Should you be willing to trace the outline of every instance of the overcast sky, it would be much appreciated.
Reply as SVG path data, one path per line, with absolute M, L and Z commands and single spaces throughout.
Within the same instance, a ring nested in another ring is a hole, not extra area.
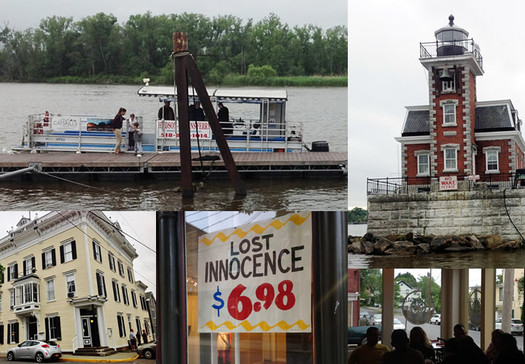
M 41 20 L 54 15 L 68 17 L 73 17 L 74 22 L 101 12 L 116 16 L 120 24 L 126 23 L 130 15 L 145 14 L 148 10 L 154 15 L 164 14 L 197 13 L 205 15 L 211 18 L 221 15 L 234 15 L 245 21 L 251 18 L 255 21 L 259 21 L 271 13 L 277 14 L 282 22 L 291 26 L 311 24 L 327 29 L 337 25 L 347 25 L 347 0 L 332 0 L 321 3 L 314 0 L 303 0 L 299 2 L 292 0 L 243 1 L 239 0 L 218 1 L 160 0 L 153 1 L 135 0 L 67 0 L 48 0 L 44 1 L 36 0 L 23 1 L 17 0 L 0 0 L 0 24 L 2 28 L 7 24 L 12 28 L 19 30 L 38 27 Z
M 419 61 L 419 43 L 435 41 L 434 31 L 448 24 L 449 15 L 454 14 L 456 25 L 465 29 L 480 47 L 485 74 L 477 78 L 477 101 L 509 99 L 525 119 L 525 28 L 523 22 L 525 3 L 512 0 L 504 0 L 496 2 L 485 0 L 445 0 L 438 2 L 426 0 L 403 0 L 391 1 L 370 0 L 366 1 L 350 1 L 349 10 L 349 208 L 358 207 L 366 208 L 366 178 L 395 177 L 400 174 L 400 146 L 393 138 L 400 135 L 406 112 L 405 106 L 429 105 L 427 73 Z

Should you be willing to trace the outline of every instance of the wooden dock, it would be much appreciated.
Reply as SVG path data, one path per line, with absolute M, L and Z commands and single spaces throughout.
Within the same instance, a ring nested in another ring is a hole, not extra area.
M 35 171 L 29 172 L 31 176 L 41 174 L 80 175 L 84 174 L 93 175 L 117 175 L 121 174 L 144 175 L 152 176 L 170 174 L 180 174 L 180 154 L 171 152 L 157 153 L 145 153 L 140 158 L 131 153 L 124 153 L 117 155 L 110 153 L 47 152 L 47 153 L 0 154 L 0 177 L 18 178 L 22 175 L 15 172 L 34 166 Z M 290 153 L 236 152 L 232 154 L 239 172 L 243 177 L 258 178 L 276 177 L 299 178 L 317 177 L 322 178 L 341 178 L 346 176 L 347 166 L 347 153 L 339 152 L 312 152 Z M 227 177 L 227 172 L 219 153 L 207 153 L 202 153 L 203 161 L 199 161 L 199 153 L 192 153 L 192 168 L 195 173 L 203 172 L 212 177 Z

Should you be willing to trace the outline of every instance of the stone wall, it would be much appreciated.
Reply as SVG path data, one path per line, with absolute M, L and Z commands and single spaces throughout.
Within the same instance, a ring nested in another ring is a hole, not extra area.
M 520 233 L 525 236 L 525 189 L 506 189 L 508 190 L 455 191 L 401 194 L 397 195 L 369 195 L 368 200 L 368 232 L 377 235 L 405 234 L 410 233 L 425 235 L 473 234 L 480 235 L 498 235 L 505 239 L 520 239 L 520 235 L 513 224 L 517 227 Z

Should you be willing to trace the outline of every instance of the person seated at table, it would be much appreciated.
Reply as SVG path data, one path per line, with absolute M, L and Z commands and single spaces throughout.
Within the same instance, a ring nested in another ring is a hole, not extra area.
M 348 364 L 380 364 L 383 356 L 385 353 L 389 352 L 390 349 L 386 346 L 378 343 L 379 339 L 379 329 L 376 327 L 369 327 L 366 332 L 366 343 L 356 348 L 351 354 L 348 361 Z
M 500 338 L 503 333 L 504 335 L 504 331 L 500 329 L 495 329 L 491 334 L 491 342 L 485 353 L 491 362 L 496 359 L 498 353 L 500 349 L 500 343 L 499 336 Z
M 495 340 L 498 342 L 497 346 L 501 346 L 496 358 L 493 363 L 496 364 L 521 364 L 525 363 L 525 357 L 523 352 L 518 349 L 516 340 L 511 334 L 507 333 L 503 333 Z
M 436 358 L 435 356 L 435 352 L 430 341 L 427 336 L 426 332 L 420 327 L 416 325 L 410 332 L 410 344 L 409 342 L 410 347 L 419 351 L 422 353 L 425 359 L 425 363 L 428 364 L 434 363 Z
M 424 364 L 425 360 L 422 353 L 419 351 L 410 347 L 408 337 L 405 331 L 397 329 L 392 332 L 391 339 L 392 346 L 396 349 L 395 350 L 385 353 L 382 359 L 382 364 Z
M 481 364 L 488 364 L 489 360 L 485 354 L 474 341 L 471 337 L 467 335 L 465 328 L 463 324 L 456 324 L 454 327 L 454 337 L 445 342 L 445 359 L 444 363 Z M 447 350 L 447 343 L 449 348 L 454 350 Z

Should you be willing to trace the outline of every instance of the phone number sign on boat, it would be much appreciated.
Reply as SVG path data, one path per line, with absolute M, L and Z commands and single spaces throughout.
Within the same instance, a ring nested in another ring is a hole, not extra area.
M 157 138 L 179 138 L 179 131 L 178 126 L 176 121 L 163 120 L 159 120 L 157 126 Z M 190 121 L 190 138 L 195 139 L 211 139 L 212 135 L 211 129 L 208 122 L 202 121 L 197 122 L 193 121 Z
M 198 242 L 199 332 L 311 332 L 311 251 L 312 233 L 310 213 L 293 213 L 273 219 L 204 235 L 200 237 Z

